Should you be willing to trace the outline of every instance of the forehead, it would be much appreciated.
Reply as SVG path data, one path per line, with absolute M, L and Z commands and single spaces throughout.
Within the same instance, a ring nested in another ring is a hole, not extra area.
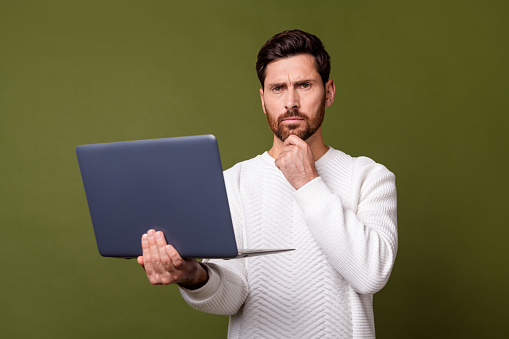
M 279 59 L 268 64 L 266 68 L 266 73 L 265 82 L 268 83 L 292 81 L 321 79 L 319 74 L 316 69 L 315 58 L 310 54 L 302 54 L 300 55 Z

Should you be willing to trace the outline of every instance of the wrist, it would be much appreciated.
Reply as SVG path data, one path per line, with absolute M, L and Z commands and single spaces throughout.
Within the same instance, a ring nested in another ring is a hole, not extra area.
M 309 174 L 304 178 L 293 185 L 296 190 L 298 190 L 310 182 L 319 177 L 318 173 L 312 173 L 310 174 Z
M 202 287 L 207 283 L 208 279 L 208 272 L 205 265 L 193 259 L 194 264 L 189 275 L 189 279 L 185 281 L 177 283 L 178 285 L 189 290 L 194 290 L 198 289 Z

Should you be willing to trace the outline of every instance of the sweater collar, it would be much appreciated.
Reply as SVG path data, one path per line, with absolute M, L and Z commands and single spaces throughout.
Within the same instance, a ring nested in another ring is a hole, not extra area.
M 335 150 L 331 147 L 329 147 L 329 150 L 319 159 L 315 162 L 315 167 L 320 167 L 327 163 L 328 161 L 332 156 Z M 270 156 L 266 150 L 261 156 L 264 161 L 270 164 L 275 166 L 275 159 Z

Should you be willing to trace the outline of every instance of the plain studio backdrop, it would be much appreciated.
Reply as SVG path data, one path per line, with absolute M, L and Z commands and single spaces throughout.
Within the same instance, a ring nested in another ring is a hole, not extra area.
M 300 28 L 320 36 L 332 58 L 332 76 L 337 86 L 336 102 L 326 112 L 324 131 L 327 144 L 355 156 L 366 155 L 387 166 L 397 175 L 400 245 L 395 267 L 387 286 L 374 297 L 377 338 L 507 338 L 508 264 L 506 207 L 508 203 L 507 156 L 508 108 L 508 1 L 168 1 L 58 1 L 0 1 L 0 247 L 2 251 L 0 289 L 0 338 L 225 338 L 228 318 L 196 312 L 183 302 L 176 287 L 151 286 L 135 261 L 99 257 L 75 154 L 76 145 L 81 144 L 213 133 L 218 137 L 224 168 L 268 150 L 273 139 L 260 106 L 255 64 L 257 51 L 268 38 L 284 29 Z

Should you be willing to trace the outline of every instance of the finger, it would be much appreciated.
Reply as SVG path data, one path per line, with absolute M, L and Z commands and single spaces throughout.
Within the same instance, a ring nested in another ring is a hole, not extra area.
M 144 268 L 143 256 L 138 256 L 137 259 L 138 264 L 142 266 Z
M 296 152 L 299 150 L 299 146 L 298 146 L 294 144 L 288 144 L 283 147 L 283 151 L 279 154 L 279 157 L 282 157 L 287 156 Z
M 152 229 L 148 231 L 148 241 L 150 257 L 152 266 L 154 271 L 159 274 L 163 273 L 164 270 L 161 264 L 161 259 L 158 247 L 156 241 L 155 237 L 156 235 L 156 231 Z
M 301 146 L 304 144 L 306 144 L 306 142 L 296 135 L 292 134 L 285 140 L 284 145 L 284 146 L 293 145 Z
M 147 273 L 147 275 L 152 274 L 154 270 L 153 269 L 151 262 L 150 250 L 149 248 L 148 237 L 147 233 L 142 236 L 142 242 L 143 260 L 143 264 L 144 268 Z
M 298 157 L 306 161 L 310 161 L 314 162 L 313 154 L 308 144 L 297 136 L 294 137 L 296 138 L 292 138 L 289 142 L 284 144 L 283 151 L 280 155 L 282 157 L 294 157 L 292 156 Z
M 182 270 L 184 267 L 184 261 L 176 249 L 171 245 L 167 245 L 166 248 L 166 252 L 169 257 L 171 260 L 173 266 L 178 270 Z
M 292 162 L 293 154 L 299 149 L 294 145 L 288 145 L 290 146 L 285 146 L 283 150 L 277 157 L 275 161 L 276 166 L 280 169 L 285 166 L 288 162 Z
M 277 168 L 281 169 L 284 165 L 285 159 L 285 155 L 281 153 L 281 154 L 277 155 L 279 156 L 275 159 L 275 164 Z
M 155 236 L 156 242 L 161 260 L 161 264 L 165 270 L 165 271 L 170 272 L 174 269 L 172 265 L 171 260 L 166 251 L 167 242 L 164 236 L 163 232 L 158 231 Z

